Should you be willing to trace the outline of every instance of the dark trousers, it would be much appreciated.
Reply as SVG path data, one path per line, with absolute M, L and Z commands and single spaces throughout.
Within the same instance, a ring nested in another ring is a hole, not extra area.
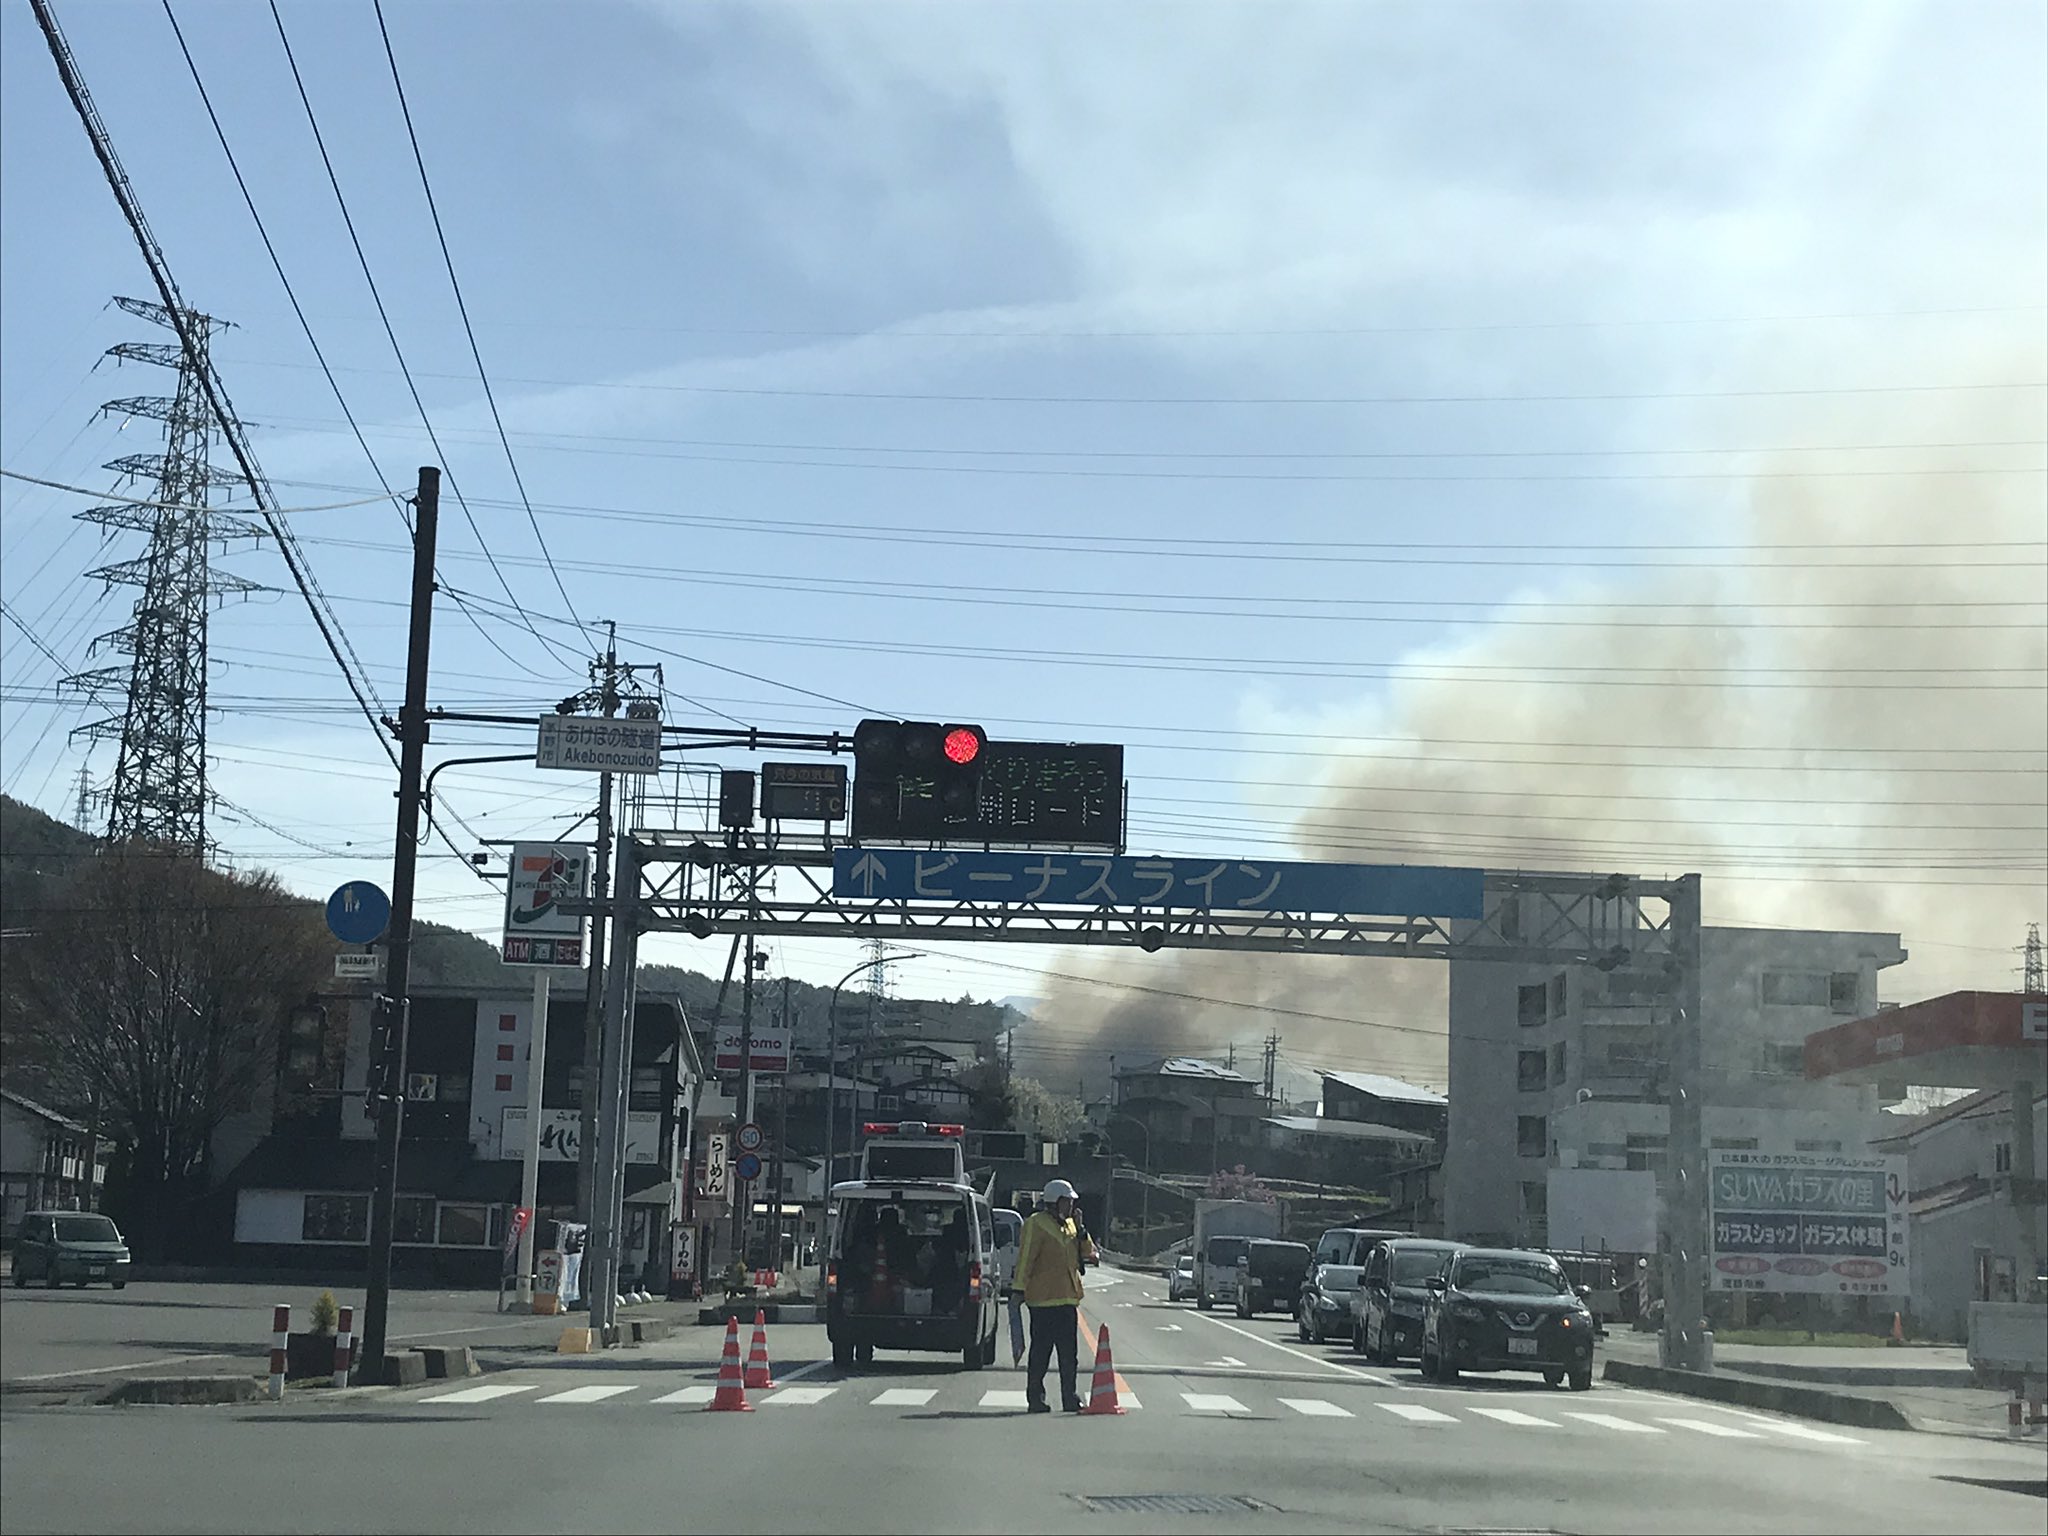
M 1030 1336 L 1027 1360 L 1027 1399 L 1036 1402 L 1045 1400 L 1045 1376 L 1053 1351 L 1058 1351 L 1063 1406 L 1077 1401 L 1078 1306 L 1073 1305 L 1027 1307 L 1030 1321 Z

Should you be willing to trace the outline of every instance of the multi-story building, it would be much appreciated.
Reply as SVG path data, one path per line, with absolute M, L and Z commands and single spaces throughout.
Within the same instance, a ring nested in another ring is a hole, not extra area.
M 1444 1172 L 1446 1225 L 1452 1236 L 1467 1240 L 1647 1251 L 1643 1222 L 1654 1222 L 1655 1184 L 1666 1162 L 1670 1005 L 1654 977 L 1630 971 L 1603 972 L 1593 966 L 1540 967 L 1477 959 L 1451 962 L 1449 994 L 1449 1123 Z M 1907 958 L 1897 934 L 1710 928 L 1702 934 L 1702 1123 L 1711 1147 L 1814 1152 L 1859 1152 L 1886 1129 L 1875 1089 L 1809 1082 L 1804 1076 L 1803 1042 L 1817 1028 L 1878 1012 L 1878 974 Z M 1554 1187 L 1571 1195 L 1570 1232 L 1549 1219 Z
M 10 1242 L 23 1215 L 32 1210 L 97 1210 L 105 1175 L 110 1142 L 93 1136 L 87 1125 L 13 1091 L 0 1089 L 0 1241 Z
M 1154 1170 L 1211 1171 L 1265 1144 L 1263 1122 L 1271 1111 L 1259 1085 L 1231 1068 L 1198 1058 L 1174 1057 L 1115 1072 L 1112 1120 L 1117 1146 L 1125 1146 L 1130 1130 L 1124 1121 L 1137 1121 Z

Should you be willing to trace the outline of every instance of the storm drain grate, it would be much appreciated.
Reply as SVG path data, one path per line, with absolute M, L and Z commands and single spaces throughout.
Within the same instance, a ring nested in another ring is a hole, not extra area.
M 1248 1496 L 1165 1493 L 1161 1494 L 1073 1495 L 1091 1513 L 1220 1515 L 1267 1512 L 1278 1512 L 1278 1507 Z

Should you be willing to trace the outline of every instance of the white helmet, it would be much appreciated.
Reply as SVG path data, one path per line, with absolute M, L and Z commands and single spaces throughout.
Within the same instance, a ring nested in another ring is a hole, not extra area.
M 1078 1200 L 1076 1189 L 1065 1179 L 1053 1179 L 1046 1185 L 1041 1197 L 1042 1203 L 1049 1207 L 1062 1198 Z

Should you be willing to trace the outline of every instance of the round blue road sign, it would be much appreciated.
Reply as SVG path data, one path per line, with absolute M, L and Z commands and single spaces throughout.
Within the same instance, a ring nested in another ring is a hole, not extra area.
M 737 1177 L 741 1182 L 751 1182 L 759 1178 L 762 1172 L 762 1161 L 758 1154 L 748 1152 L 740 1155 L 734 1162 L 734 1170 Z
M 367 881 L 353 881 L 339 887 L 329 898 L 326 907 L 327 924 L 334 936 L 342 942 L 352 944 L 370 944 L 383 935 L 389 922 L 391 910 L 389 898 L 377 885 Z

